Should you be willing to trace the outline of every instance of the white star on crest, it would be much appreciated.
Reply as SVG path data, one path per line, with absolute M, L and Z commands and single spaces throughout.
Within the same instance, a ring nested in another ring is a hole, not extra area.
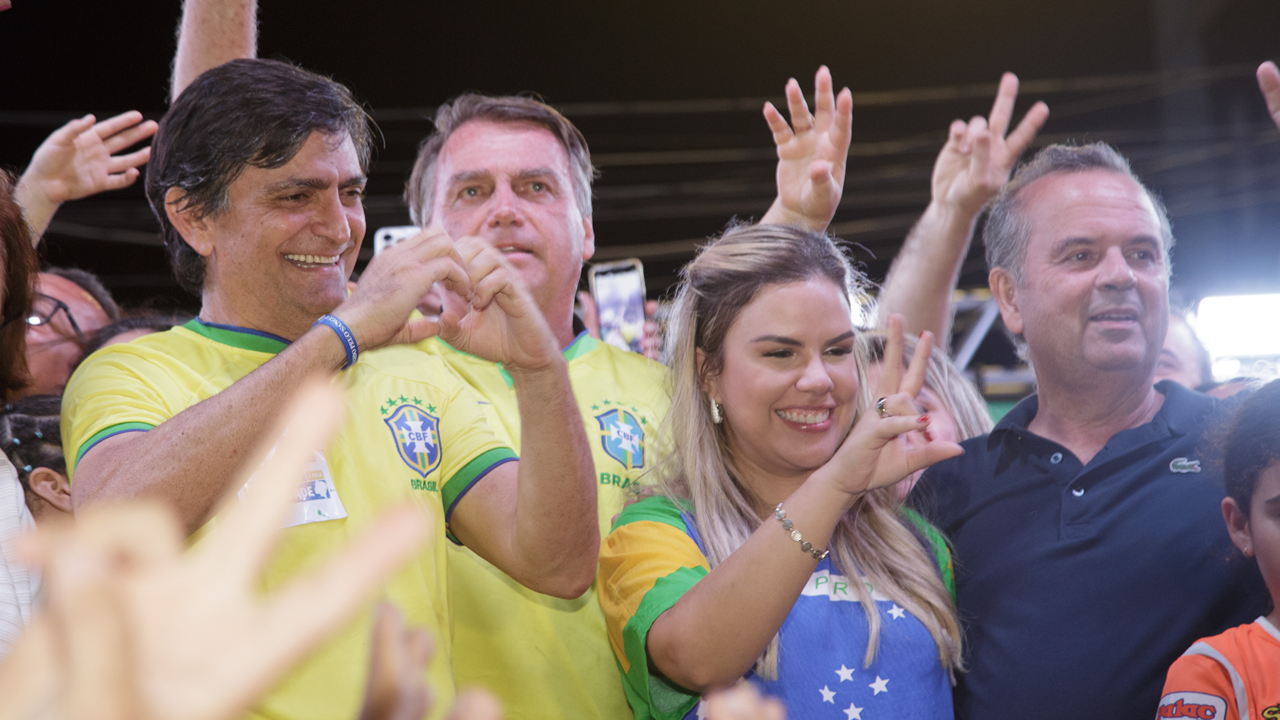
M 874 690 L 873 695 L 877 695 L 883 692 L 888 692 L 887 687 L 888 679 L 882 679 L 877 674 L 876 681 L 870 684 L 869 687 Z
M 823 697 L 823 702 L 834 704 L 834 697 L 836 693 L 834 691 L 830 691 L 828 687 L 825 684 L 819 691 Z
M 902 619 L 905 615 L 905 610 L 897 605 L 898 604 L 893 604 L 892 608 L 887 612 L 895 619 Z
M 846 712 L 847 720 L 861 720 L 861 711 L 865 708 L 860 708 L 852 703 L 849 707 L 842 712 Z
M 849 669 L 842 663 L 840 669 L 835 671 L 839 675 L 841 683 L 842 681 L 852 680 L 852 675 L 855 669 Z
M 611 439 L 617 440 L 620 448 L 627 453 L 635 454 L 638 449 L 634 436 L 630 428 L 619 419 L 615 418 L 610 426 L 610 435 Z
M 410 433 L 425 434 L 426 438 L 422 442 L 429 446 L 434 446 L 437 444 L 434 429 L 431 427 L 427 427 L 424 432 L 423 426 L 427 424 L 426 419 L 421 419 L 414 421 L 406 420 L 406 424 L 411 428 Z M 405 443 L 405 450 L 411 454 L 416 454 L 420 451 L 417 450 L 418 440 L 410 440 Z

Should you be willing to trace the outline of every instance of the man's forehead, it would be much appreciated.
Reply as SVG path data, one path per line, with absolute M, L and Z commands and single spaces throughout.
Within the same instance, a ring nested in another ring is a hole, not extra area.
M 326 133 L 317 130 L 312 132 L 302 146 L 289 161 L 277 167 L 267 169 L 249 164 L 233 183 L 246 188 L 254 187 L 268 192 L 285 189 L 295 185 L 317 185 L 319 180 L 326 184 L 335 176 L 340 184 L 364 180 L 364 172 L 360 165 L 360 158 L 349 135 Z
M 1077 230 L 1114 228 L 1136 235 L 1162 236 L 1159 215 L 1149 195 L 1137 182 L 1122 173 L 1100 169 L 1077 172 L 1054 173 L 1033 181 L 1023 189 L 1019 211 L 1032 225 L 1034 234 L 1059 235 Z
M 569 171 L 569 154 L 561 141 L 547 128 L 537 123 L 520 121 L 500 122 L 476 118 L 465 123 L 451 133 L 441 150 L 440 169 L 451 177 L 463 173 L 491 173 L 516 174 L 542 168 L 567 175 Z
M 83 288 L 74 282 L 60 276 L 41 272 L 38 276 L 38 288 L 40 292 L 68 304 L 77 303 L 84 303 L 101 311 L 100 306 L 95 298 Z

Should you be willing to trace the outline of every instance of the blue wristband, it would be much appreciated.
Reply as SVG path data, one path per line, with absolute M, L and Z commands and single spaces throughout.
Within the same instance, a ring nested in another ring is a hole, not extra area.
M 320 317 L 312 326 L 324 325 L 333 330 L 343 344 L 347 359 L 344 369 L 356 364 L 359 354 L 359 348 L 354 336 L 347 325 L 340 319 L 332 315 L 327 314 Z

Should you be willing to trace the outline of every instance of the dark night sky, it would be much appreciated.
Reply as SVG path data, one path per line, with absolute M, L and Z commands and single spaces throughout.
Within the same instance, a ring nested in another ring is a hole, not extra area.
M 1272 0 L 979 0 L 900 0 L 896 2 L 552 2 L 548 3 L 302 2 L 262 1 L 260 54 L 287 58 L 346 83 L 374 110 L 430 107 L 462 91 L 535 91 L 553 103 L 776 97 L 790 75 L 807 87 L 818 64 L 829 63 L 837 82 L 860 92 L 988 83 L 992 89 L 1002 70 L 1014 70 L 1026 81 L 1150 73 L 1163 69 L 1240 66 L 1198 90 L 1205 114 L 1184 117 L 1158 93 L 1143 95 L 1144 90 L 1032 95 L 1057 109 L 1045 131 L 1055 139 L 1108 139 L 1133 157 L 1136 170 L 1169 200 L 1179 240 L 1176 281 L 1188 295 L 1280 289 L 1280 132 L 1271 129 L 1248 67 L 1280 55 L 1280 4 Z M 44 135 L 70 116 L 93 110 L 101 117 L 133 107 L 156 116 L 163 112 L 180 3 L 176 0 L 134 2 L 15 0 L 16 7 L 0 14 L 0 164 L 20 169 Z M 605 171 L 597 189 L 597 231 L 601 245 L 641 245 L 702 237 L 719 229 L 731 214 L 760 215 L 772 193 L 768 135 L 756 109 L 735 112 L 651 114 L 569 114 L 582 128 Z M 922 136 L 927 142 L 912 152 L 854 157 L 839 223 L 918 213 L 927 201 L 929 167 L 951 118 L 986 112 L 990 94 L 980 96 L 855 108 L 855 144 Z M 104 242 L 51 232 L 45 253 L 48 261 L 93 268 L 128 301 L 162 292 L 182 298 L 166 281 L 164 256 L 158 247 Z M 430 128 L 420 120 L 379 122 L 386 139 L 371 185 L 370 228 L 408 220 L 396 201 L 417 142 Z M 142 194 L 135 189 L 68 205 L 58 219 L 86 226 L 154 231 Z M 763 161 L 640 163 L 628 152 L 762 148 Z M 906 230 L 899 223 L 878 233 L 848 235 L 876 253 L 863 259 L 873 277 L 882 273 Z M 647 257 L 651 290 L 661 290 L 688 254 Z M 966 285 L 980 285 L 985 275 L 977 252 L 963 275 Z M 886 188 L 896 194 L 882 204 L 873 198 Z

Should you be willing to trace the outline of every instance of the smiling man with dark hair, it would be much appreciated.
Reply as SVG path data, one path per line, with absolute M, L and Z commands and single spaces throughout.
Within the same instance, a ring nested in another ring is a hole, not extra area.
M 330 444 L 317 450 L 287 515 L 281 550 L 263 572 L 266 587 L 277 587 L 335 549 L 348 544 L 383 508 L 409 503 L 434 521 L 434 536 L 383 589 L 408 622 L 434 631 L 437 650 L 425 673 L 440 700 L 435 715 L 444 715 L 454 688 L 445 539 L 465 545 L 518 582 L 555 598 L 576 599 L 592 584 L 599 538 L 590 454 L 564 361 L 549 327 L 501 254 L 476 237 L 455 239 L 438 230 L 422 231 L 372 260 L 353 292 L 347 287 L 365 232 L 363 198 L 369 160 L 369 119 L 344 86 L 285 62 L 241 58 L 204 71 L 179 94 L 159 126 L 146 185 L 181 284 L 201 296 L 200 315 L 186 324 L 102 349 L 75 371 L 64 397 L 62 427 L 74 503 L 82 506 L 148 496 L 171 507 L 190 533 L 212 519 L 246 453 L 271 433 L 278 409 L 310 376 L 328 376 L 347 388 L 343 428 Z M 364 692 L 371 628 L 366 616 L 313 654 L 255 710 L 262 716 L 292 720 L 358 716 Z M 517 461 L 511 442 L 494 435 L 472 393 L 443 362 L 408 346 L 436 333 L 507 372 L 532 451 Z M 438 281 L 461 297 L 461 307 L 437 320 L 410 317 L 417 302 Z M 253 493 L 252 480 L 239 493 Z

